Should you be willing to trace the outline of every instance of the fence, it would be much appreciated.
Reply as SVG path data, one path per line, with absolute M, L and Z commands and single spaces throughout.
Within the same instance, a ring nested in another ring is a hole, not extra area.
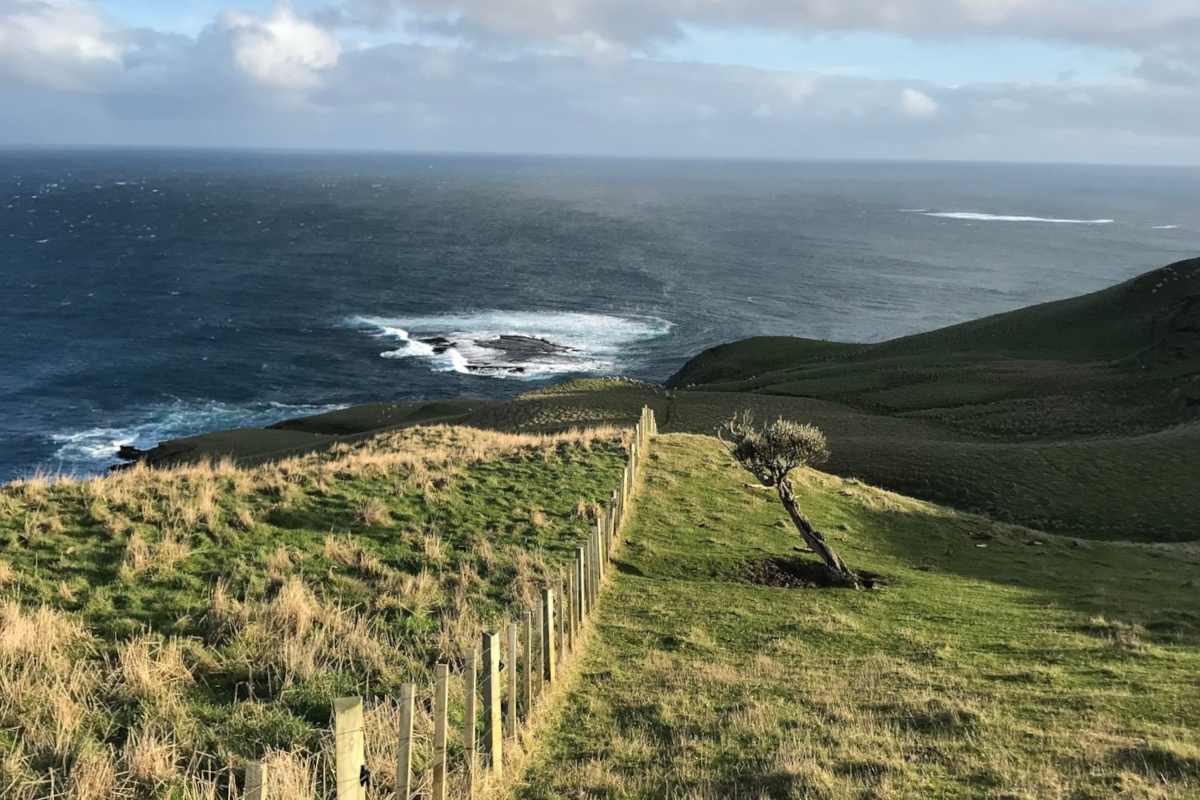
M 462 670 L 463 714 L 460 793 L 469 799 L 484 780 L 497 780 L 503 775 L 506 746 L 512 746 L 524 735 L 548 688 L 556 682 L 565 666 L 580 653 L 584 632 L 595 609 L 632 504 L 638 476 L 657 426 L 653 410 L 644 406 L 630 445 L 620 484 L 601 507 L 588 541 L 577 548 L 565 580 L 544 587 L 534 608 L 525 610 L 520 623 L 509 623 L 505 636 L 506 662 L 502 657 L 500 632 L 483 633 L 480 645 L 467 654 Z M 336 800 L 365 800 L 370 773 L 367 765 L 363 700 L 358 696 L 334 700 L 334 764 Z M 433 758 L 427 769 L 430 800 L 446 800 L 450 789 L 449 664 L 435 664 L 433 694 L 429 704 L 433 717 Z M 416 683 L 401 686 L 395 799 L 411 800 L 414 789 L 414 717 L 418 696 Z M 272 778 L 266 762 L 251 762 L 245 770 L 244 800 L 268 800 Z M 506 687 L 501 686 L 501 663 L 505 663 Z M 482 698 L 482 737 L 478 730 Z

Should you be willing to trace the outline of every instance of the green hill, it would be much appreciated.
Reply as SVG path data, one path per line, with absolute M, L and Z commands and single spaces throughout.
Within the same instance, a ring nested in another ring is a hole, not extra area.
M 595 504 L 608 497 L 624 466 L 623 433 L 608 427 L 539 437 L 435 425 L 401 430 L 258 466 L 202 462 L 163 470 L 139 467 L 102 478 L 51 482 L 40 478 L 0 486 L 0 795 L 6 800 L 225 799 L 228 769 L 270 754 L 279 791 L 270 800 L 305 800 L 332 750 L 329 729 L 332 698 L 365 694 L 373 699 L 368 716 L 378 787 L 390 786 L 395 765 L 396 696 L 402 683 L 414 680 L 429 697 L 434 662 L 460 663 L 467 646 L 529 608 L 539 588 L 565 566 L 594 525 Z M 428 742 L 427 714 L 417 727 Z M 461 721 L 460 690 L 452 714 Z
M 833 472 L 860 477 L 890 488 L 1013 521 L 1091 537 L 1148 540 L 1192 540 L 1200 536 L 1193 521 L 1200 516 L 1200 498 L 1190 488 L 1199 473 L 1191 455 L 1200 444 L 1200 260 L 1194 259 L 1159 269 L 1100 292 L 1023 309 L 879 344 L 853 345 L 784 338 L 754 338 L 712 348 L 686 364 L 669 382 L 677 391 L 678 430 L 702 430 L 730 408 L 744 406 L 812 420 L 828 428 L 834 447 Z
M 896 360 L 902 364 L 906 358 L 942 359 L 966 356 L 1077 363 L 1133 364 L 1145 368 L 1153 366 L 1190 366 L 1194 375 L 1200 354 L 1200 259 L 1191 259 L 1160 268 L 1108 289 L 1075 298 L 1041 304 L 879 344 L 853 345 L 783 337 L 758 337 L 712 348 L 690 361 L 667 382 L 670 387 L 742 380 L 831 362 L 839 364 Z
M 541 743 L 505 788 L 520 797 L 797 797 L 1186 798 L 1200 792 L 1200 738 L 1195 677 L 1200 668 L 1200 556 L 1195 545 L 1092 543 L 974 516 L 817 471 L 796 476 L 801 504 L 854 568 L 882 575 L 882 588 L 864 592 L 780 586 L 812 564 L 771 495 L 751 486 L 712 437 L 666 433 L 653 443 L 637 505 L 582 662 L 571 668 L 565 693 L 539 725 Z M 529 431 L 595 422 L 591 430 L 536 434 L 439 425 L 403 428 L 260 464 L 198 463 L 156 470 L 142 466 L 86 482 L 36 479 L 0 486 L 0 792 L 8 800 L 92 799 L 216 800 L 248 759 L 267 757 L 278 789 L 269 800 L 328 800 L 331 699 L 364 695 L 373 798 L 389 798 L 396 761 L 397 690 L 409 680 L 428 698 L 434 661 L 458 662 L 467 645 L 513 618 L 571 557 L 624 464 L 619 431 L 602 423 L 634 414 L 645 397 L 676 425 L 705 427 L 733 394 L 694 392 L 673 399 L 657 386 L 591 380 L 472 410 L 479 424 Z M 908 421 L 813 404 L 805 416 L 867 434 L 904 433 Z M 428 773 L 430 717 L 423 709 L 417 718 L 417 773 Z M 462 707 L 455 702 L 451 761 L 461 764 Z M 744 395 L 786 405 L 798 398 Z
M 690 361 L 668 381 L 668 386 L 810 397 L 831 400 L 878 413 L 935 420 L 952 429 L 985 437 L 1052 437 L 1150 432 L 1194 420 L 1200 415 L 1200 258 L 1161 268 L 1100 292 L 1022 309 L 879 344 L 850 345 L 780 337 L 753 338 L 711 348 Z
M 1194 454 L 1200 446 L 1200 259 L 1170 265 L 1101 292 L 1027 308 L 880 344 L 845 344 L 780 337 L 755 338 L 712 348 L 688 362 L 665 387 L 633 381 L 589 379 L 537 390 L 510 401 L 463 400 L 432 403 L 375 403 L 256 430 L 218 433 L 169 442 L 149 452 L 148 464 L 168 464 L 227 455 L 246 465 L 359 441 L 375 432 L 440 421 L 492 430 L 537 433 L 590 425 L 631 424 L 646 403 L 657 410 L 662 431 L 708 433 L 738 409 L 751 408 L 761 417 L 787 416 L 820 425 L 832 442 L 831 472 L 1010 522 L 1088 538 L 1148 541 L 1197 540 L 1200 503 Z
M 1181 800 L 1200 796 L 1200 692 L 1200 551 L 1190 548 L 1085 543 L 1000 524 L 820 473 L 807 473 L 798 480 L 802 504 L 851 565 L 883 575 L 888 585 L 876 591 L 790 587 L 752 567 L 765 561 L 786 566 L 816 560 L 793 549 L 799 540 L 774 495 L 753 487 L 711 437 L 669 435 L 655 443 L 639 502 L 578 681 L 514 796 L 526 800 L 572 797 L 651 798 L 810 798 L 817 800 L 928 798 Z

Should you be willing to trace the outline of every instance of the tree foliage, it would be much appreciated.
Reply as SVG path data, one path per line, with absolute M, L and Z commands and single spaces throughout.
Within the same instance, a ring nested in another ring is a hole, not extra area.
M 829 458 L 829 448 L 825 436 L 817 427 L 781 418 L 761 428 L 756 425 L 752 413 L 744 409 L 722 425 L 717 434 L 733 457 L 763 485 L 774 488 L 798 531 L 810 549 L 821 558 L 831 575 L 845 585 L 860 586 L 859 578 L 844 562 L 802 512 L 789 481 L 790 474 L 797 468 L 814 466 L 824 463 Z
M 830 454 L 827 441 L 821 430 L 813 425 L 780 418 L 762 428 L 756 426 L 751 412 L 743 409 L 720 428 L 719 436 L 736 460 L 765 486 L 778 487 L 792 471 L 800 467 L 817 466 L 828 460 Z

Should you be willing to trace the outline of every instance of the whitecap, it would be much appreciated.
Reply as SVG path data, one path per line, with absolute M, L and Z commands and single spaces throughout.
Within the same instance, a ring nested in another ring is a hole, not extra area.
M 918 213 L 931 217 L 960 220 L 1039 223 L 1060 224 L 1091 225 L 1105 225 L 1115 223 L 1114 219 L 1089 219 L 1053 218 L 1019 215 L 1002 215 L 977 212 L 959 211 L 943 212 L 923 211 Z
M 48 438 L 56 447 L 53 457 L 59 469 L 87 474 L 98 472 L 117 462 L 116 452 L 124 445 L 147 449 L 167 440 L 214 431 L 243 427 L 262 427 L 285 419 L 322 413 L 346 407 L 338 404 L 289 404 L 274 402 L 235 404 L 212 401 L 194 401 L 178 399 L 141 408 L 120 415 L 128 421 L 123 424 L 105 424 L 77 430 L 68 430 L 50 434 Z
M 1152 227 L 1152 229 L 1157 230 L 1175 230 L 1179 228 L 1179 225 L 1157 225 Z
M 420 358 L 428 362 L 430 370 L 496 377 L 534 379 L 560 374 L 620 372 L 631 348 L 669 332 L 672 323 L 656 317 L 619 316 L 594 313 L 491 310 L 398 318 L 364 316 L 349 318 L 348 325 L 369 331 L 373 336 L 400 344 L 379 354 L 388 359 Z

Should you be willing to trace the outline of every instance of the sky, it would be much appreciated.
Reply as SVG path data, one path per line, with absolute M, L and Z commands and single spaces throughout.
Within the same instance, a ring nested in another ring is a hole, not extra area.
M 0 0 L 0 146 L 195 146 L 784 159 L 837 158 L 1200 164 L 1200 0 L 290 0 Z

